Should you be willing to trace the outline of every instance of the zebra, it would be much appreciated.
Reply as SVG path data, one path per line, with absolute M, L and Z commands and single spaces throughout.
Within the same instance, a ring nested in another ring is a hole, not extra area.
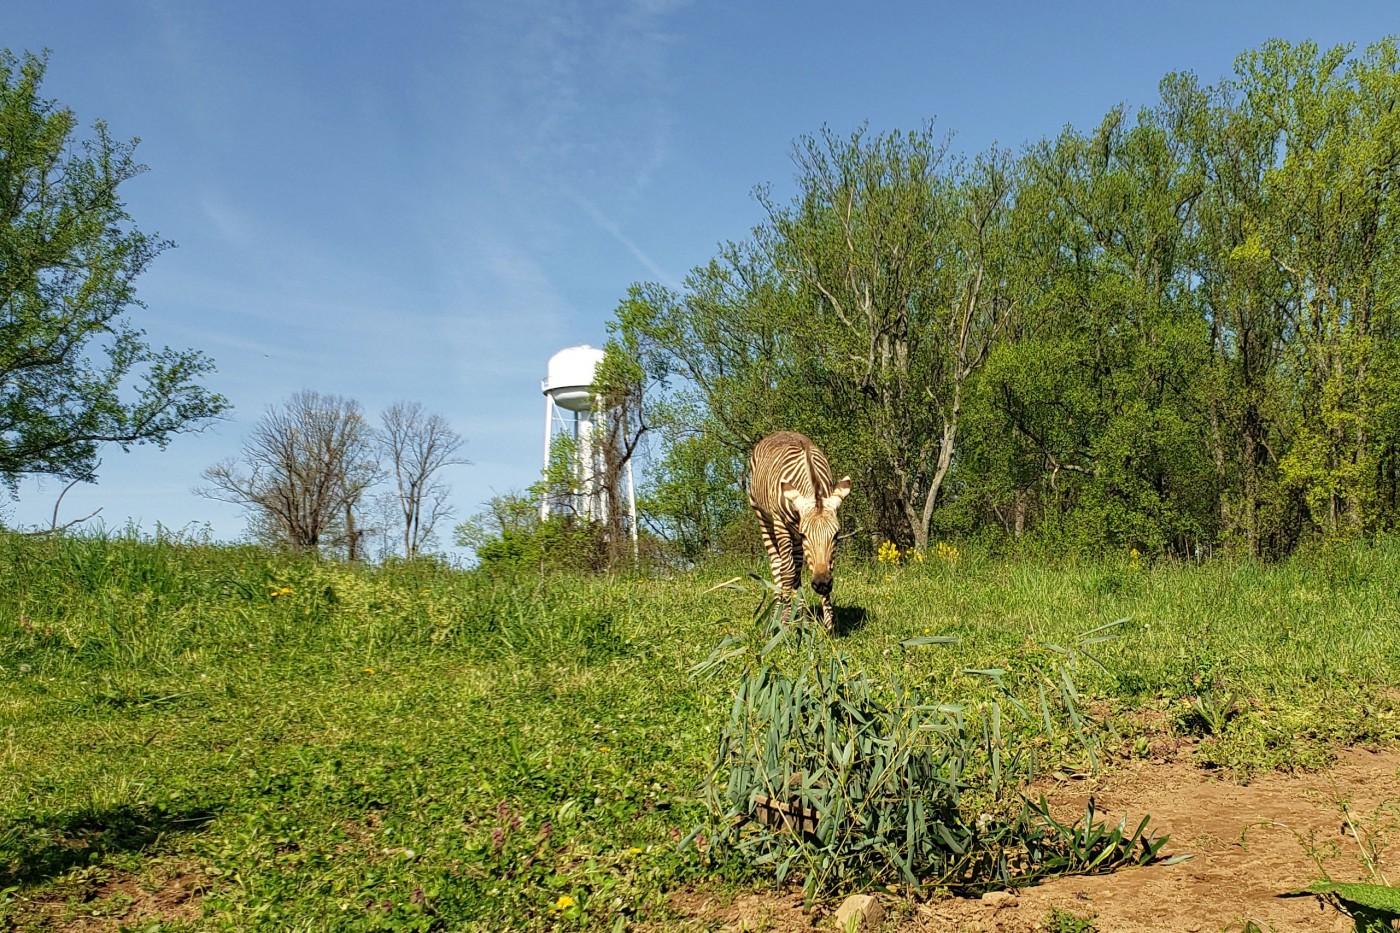
M 749 500 L 760 526 L 773 578 L 784 606 L 782 620 L 786 624 L 791 614 L 793 592 L 800 587 L 804 558 L 812 568 L 812 589 L 822 597 L 822 622 L 829 632 L 834 628 L 831 598 L 834 548 L 839 525 L 837 511 L 852 487 L 849 476 L 834 484 L 828 460 L 809 438 L 799 433 L 786 431 L 770 435 L 756 444 L 749 461 Z

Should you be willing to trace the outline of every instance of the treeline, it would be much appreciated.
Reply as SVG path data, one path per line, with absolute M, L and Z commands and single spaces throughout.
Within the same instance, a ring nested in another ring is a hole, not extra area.
M 1364 534 L 1394 527 L 1400 519 L 1400 265 L 1396 210 L 1400 175 L 1400 63 L 1394 38 L 1360 52 L 1274 41 L 1237 59 L 1234 78 L 1207 86 L 1188 73 L 1165 77 L 1158 102 L 1133 114 L 1116 107 L 1088 134 L 1072 128 L 1024 149 L 959 156 L 928 125 L 913 132 L 821 132 L 795 145 L 796 194 L 785 202 L 759 189 L 765 220 L 743 241 L 726 244 L 678 288 L 636 284 L 615 312 L 607 373 L 632 389 L 634 423 L 655 439 L 643 507 L 653 527 L 693 557 L 723 548 L 729 535 L 748 535 L 741 476 L 750 445 L 770 431 L 789 427 L 811 435 L 857 484 L 844 520 L 865 539 L 923 547 L 942 535 L 1034 536 L 1072 548 L 1118 547 L 1189 556 L 1229 546 L 1262 556 L 1284 555 L 1306 539 Z
M 419 402 L 396 401 L 382 412 L 378 427 L 371 424 L 357 400 L 307 389 L 294 393 L 283 403 L 270 406 L 253 426 L 239 456 L 216 463 L 202 473 L 208 485 L 194 491 L 212 499 L 231 503 L 245 509 L 250 537 L 261 544 L 319 555 L 335 555 L 352 561 L 398 555 L 411 560 L 426 554 L 437 544 L 436 527 L 454 513 L 443 471 L 470 462 L 460 455 L 466 440 L 440 415 L 428 413 Z

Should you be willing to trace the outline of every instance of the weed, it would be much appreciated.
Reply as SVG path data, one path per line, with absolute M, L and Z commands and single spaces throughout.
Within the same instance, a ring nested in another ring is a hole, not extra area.
M 1339 795 L 1333 799 L 1341 818 L 1342 839 L 1350 839 L 1356 848 L 1354 858 L 1370 883 L 1338 883 L 1331 879 L 1329 863 L 1346 854 L 1342 844 L 1331 838 L 1320 842 L 1312 831 L 1305 834 L 1292 830 L 1322 878 L 1302 891 L 1290 892 L 1287 896 L 1313 895 L 1353 918 L 1357 931 L 1387 931 L 1393 929 L 1393 920 L 1400 919 L 1400 888 L 1391 888 L 1384 872 L 1384 858 L 1389 836 L 1398 828 L 1394 801 L 1385 801 L 1370 814 L 1363 816 L 1356 813 L 1345 798 Z
M 1327 881 L 1319 881 L 1300 892 L 1292 892 L 1292 896 L 1315 895 L 1352 918 L 1357 933 L 1380 933 L 1394 929 L 1393 921 L 1400 918 L 1400 888 L 1371 884 L 1343 884 Z
M 1181 727 L 1186 733 L 1208 736 L 1219 736 L 1224 732 L 1227 724 L 1243 710 L 1238 698 L 1218 685 L 1213 684 L 1189 699 L 1187 715 L 1181 717 Z
M 1094 915 L 1082 917 L 1071 912 L 1060 908 L 1052 908 L 1041 922 L 1041 928 L 1048 933 L 1094 933 L 1097 929 L 1094 923 Z

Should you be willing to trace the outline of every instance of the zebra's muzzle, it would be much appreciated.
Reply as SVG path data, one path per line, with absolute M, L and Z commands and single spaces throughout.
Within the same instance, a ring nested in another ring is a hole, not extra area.
M 833 582 L 832 577 L 829 573 L 824 575 L 818 576 L 814 575 L 812 582 L 812 587 L 815 592 L 822 596 L 829 596 L 833 587 Z

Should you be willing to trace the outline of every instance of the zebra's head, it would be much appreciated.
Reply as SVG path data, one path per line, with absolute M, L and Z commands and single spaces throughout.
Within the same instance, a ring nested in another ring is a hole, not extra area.
M 828 495 L 821 497 L 803 495 L 797 488 L 786 482 L 781 483 L 780 492 L 798 514 L 804 560 L 811 568 L 813 589 L 822 596 L 829 596 L 832 589 L 832 568 L 836 538 L 840 527 L 837 511 L 852 487 L 850 477 L 845 477 L 833 487 Z

